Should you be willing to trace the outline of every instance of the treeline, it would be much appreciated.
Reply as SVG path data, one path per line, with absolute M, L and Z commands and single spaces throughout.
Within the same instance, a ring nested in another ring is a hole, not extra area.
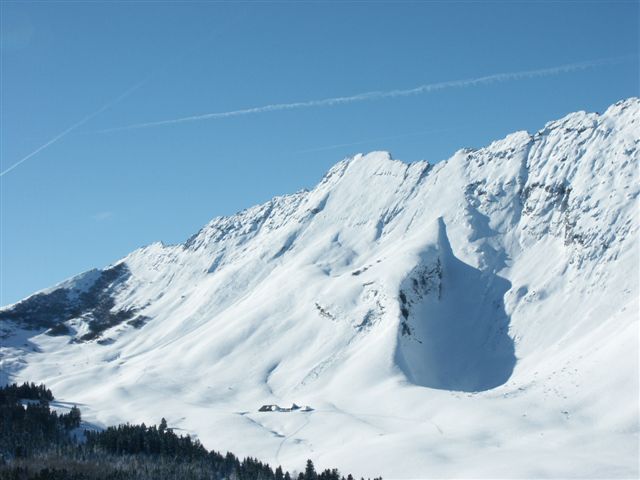
M 0 402 L 4 403 L 6 401 L 15 401 L 19 399 L 28 400 L 37 400 L 52 401 L 54 397 L 51 391 L 42 384 L 37 386 L 34 382 L 28 383 L 24 382 L 22 385 L 14 384 L 8 385 L 0 389 Z
M 53 395 L 44 385 L 24 384 L 19 386 L 15 384 L 0 388 L 0 459 L 27 457 L 35 453 L 46 449 L 53 445 L 66 445 L 73 441 L 71 431 L 80 426 L 81 418 L 79 408 L 73 407 L 68 414 L 59 414 L 49 408 L 49 401 L 53 400 Z
M 0 480 L 147 480 L 164 479 L 205 480 L 353 480 L 353 476 L 342 477 L 336 468 L 317 472 L 312 461 L 308 460 L 304 472 L 295 475 L 250 457 L 241 460 L 231 453 L 223 454 L 205 449 L 197 439 L 175 434 L 163 418 L 159 426 L 125 424 L 99 431 L 82 430 L 80 410 L 74 407 L 67 414 L 59 414 L 51 409 L 49 403 L 54 397 L 45 385 L 25 384 L 19 386 L 15 384 L 0 388 Z

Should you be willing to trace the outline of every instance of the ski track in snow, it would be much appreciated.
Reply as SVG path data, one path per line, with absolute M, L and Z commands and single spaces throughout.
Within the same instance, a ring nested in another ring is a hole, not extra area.
M 292 438 L 300 432 L 309 425 L 310 421 L 310 416 L 312 412 L 304 412 L 305 420 L 304 424 L 294 431 L 288 435 L 283 438 L 278 447 L 275 454 L 276 464 L 280 465 L 280 453 L 286 441 Z M 311 447 L 310 446 L 310 450 L 313 451 Z

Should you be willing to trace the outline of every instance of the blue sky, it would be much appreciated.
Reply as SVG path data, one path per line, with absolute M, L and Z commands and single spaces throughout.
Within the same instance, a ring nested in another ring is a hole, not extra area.
M 601 111 L 617 100 L 639 94 L 639 3 L 634 1 L 541 1 L 329 2 L 1 2 L 1 77 L 0 142 L 1 258 L 0 304 L 5 305 L 84 270 L 109 264 L 134 249 L 154 241 L 182 242 L 214 216 L 230 214 L 278 195 L 314 186 L 328 168 L 344 157 L 362 151 L 386 149 L 403 161 L 441 161 L 463 146 L 481 146 L 514 130 L 538 130 L 548 121 L 575 110 Z M 111 130 L 125 126 L 263 106 L 358 95 L 365 92 L 404 90 L 423 85 L 548 68 L 611 58 L 615 61 L 538 76 L 508 77 L 499 82 L 472 83 L 409 95 L 365 99 L 339 104 L 301 107 L 131 129 Z M 75 124 L 65 136 L 32 154 Z

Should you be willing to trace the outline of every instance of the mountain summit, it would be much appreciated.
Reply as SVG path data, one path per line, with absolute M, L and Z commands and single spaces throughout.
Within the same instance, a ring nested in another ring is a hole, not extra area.
M 356 156 L 336 164 L 312 190 L 279 197 L 229 217 L 217 217 L 183 244 L 168 246 L 158 243 L 139 249 L 105 269 L 89 271 L 0 310 L 2 377 L 43 381 L 66 400 L 79 403 L 84 417 L 108 424 L 118 421 L 155 422 L 165 416 L 170 426 L 198 436 L 206 446 L 293 467 L 311 457 L 320 468 L 328 464 L 362 475 L 393 477 L 638 477 L 638 261 L 638 211 L 640 143 L 640 99 L 633 98 L 613 104 L 604 114 L 577 112 L 548 124 L 537 133 L 517 132 L 480 149 L 461 149 L 445 162 L 406 164 L 381 151 Z M 258 410 L 263 406 L 293 404 L 308 405 L 305 409 Z

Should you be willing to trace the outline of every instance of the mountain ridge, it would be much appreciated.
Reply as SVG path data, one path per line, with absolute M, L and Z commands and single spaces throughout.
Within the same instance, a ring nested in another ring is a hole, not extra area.
M 188 247 L 193 245 L 199 235 L 208 228 L 215 228 L 218 224 L 233 221 L 238 222 L 246 215 L 266 209 L 269 210 L 272 205 L 310 193 L 337 173 L 342 174 L 350 162 L 374 155 L 381 154 L 395 162 L 399 162 L 405 166 L 418 165 L 425 165 L 424 174 L 428 174 L 435 165 L 443 165 L 460 153 L 469 153 L 484 149 L 507 142 L 513 138 L 518 139 L 529 139 L 544 135 L 551 129 L 556 128 L 560 125 L 567 125 L 568 129 L 577 122 L 579 125 L 572 128 L 584 128 L 583 122 L 588 119 L 598 118 L 600 114 L 596 112 L 578 111 L 567 114 L 560 119 L 547 122 L 544 126 L 533 134 L 525 130 L 513 132 L 501 139 L 492 142 L 485 147 L 476 148 L 470 147 L 460 148 L 450 157 L 433 164 L 426 160 L 422 160 L 414 162 L 406 162 L 393 158 L 388 151 L 372 151 L 368 155 L 360 154 L 345 159 L 337 163 L 327 171 L 318 184 L 311 190 L 304 188 L 289 194 L 277 195 L 266 201 L 240 210 L 234 214 L 228 215 L 216 216 L 203 227 L 185 241 L 172 244 L 165 244 L 161 239 L 136 249 L 132 253 L 157 246 L 168 247 L 184 246 Z M 640 97 L 631 97 L 612 104 L 605 113 L 618 110 L 624 110 L 635 105 L 640 101 Z M 74 276 L 38 291 L 33 294 L 47 292 L 56 288 L 63 288 L 73 279 L 99 269 L 94 268 Z M 5 309 L 24 300 L 23 299 L 11 304 L 6 305 L 0 308 Z M 108 266 L 116 265 L 125 258 L 118 260 Z
M 271 462 L 293 465 L 306 457 L 364 475 L 379 474 L 388 477 L 443 476 L 564 476 L 568 474 L 590 476 L 638 473 L 632 450 L 637 443 L 637 337 L 637 235 L 638 161 L 640 153 L 640 99 L 632 98 L 614 104 L 602 114 L 577 112 L 550 123 L 534 134 L 519 131 L 480 149 L 460 149 L 448 161 L 404 163 L 381 151 L 357 156 L 334 165 L 313 189 L 279 197 L 227 217 L 216 217 L 181 245 L 152 244 L 136 250 L 104 270 L 90 271 L 0 310 L 5 345 L 1 347 L 3 375 L 44 381 L 68 398 L 86 404 L 83 415 L 98 422 L 145 421 L 160 413 L 159 398 L 171 414 L 169 422 L 199 436 L 207 446 L 263 457 Z M 313 411 L 286 416 L 255 412 L 261 404 L 294 402 L 311 405 Z M 552 460 L 553 450 L 541 438 L 552 434 L 571 461 Z M 394 465 L 384 462 L 385 452 L 401 459 Z M 507 460 L 528 453 L 531 462 Z M 495 457 L 505 462 L 500 472 Z

